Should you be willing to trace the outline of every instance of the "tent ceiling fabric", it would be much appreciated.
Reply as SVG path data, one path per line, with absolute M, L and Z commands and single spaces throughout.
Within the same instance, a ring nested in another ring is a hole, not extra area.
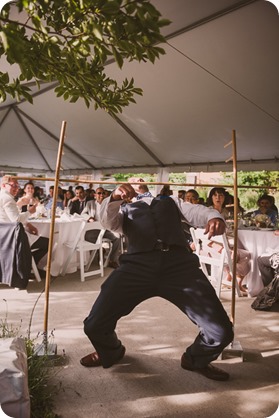
M 55 96 L 52 85 L 41 87 L 41 91 L 35 95 L 33 106 L 26 102 L 16 103 L 11 100 L 0 104 L 1 159 L 0 170 L 50 172 L 55 170 L 59 138 L 62 121 L 67 122 L 62 166 L 65 174 L 101 170 L 105 173 L 125 171 L 156 171 L 167 166 L 172 171 L 232 171 L 232 164 L 224 162 L 232 155 L 232 147 L 223 147 L 231 140 L 232 130 L 236 130 L 238 168 L 242 170 L 278 170 L 279 166 L 279 18 L 277 8 L 269 1 L 195 0 L 152 0 L 153 4 L 159 9 L 163 16 L 171 19 L 173 23 L 163 30 L 168 42 L 164 46 L 167 54 L 154 64 L 146 63 L 125 63 L 121 72 L 113 62 L 107 66 L 107 73 L 118 80 L 134 77 L 136 85 L 143 88 L 143 97 L 136 97 L 137 105 L 131 105 L 115 118 L 101 110 L 87 109 L 81 100 L 72 105 Z

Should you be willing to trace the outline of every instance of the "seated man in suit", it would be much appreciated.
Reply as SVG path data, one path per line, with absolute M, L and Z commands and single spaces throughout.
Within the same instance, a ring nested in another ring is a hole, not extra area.
M 102 187 L 96 188 L 95 196 L 95 200 L 91 200 L 87 202 L 82 214 L 88 221 L 88 222 L 99 221 L 100 219 L 99 215 L 100 213 L 101 204 L 104 199 L 105 195 L 105 191 Z M 118 237 L 107 229 L 103 237 L 109 239 L 112 243 L 112 249 L 108 266 L 112 268 L 118 268 L 118 261 L 120 253 L 121 241 L 119 237 Z M 86 231 L 85 238 L 87 241 L 95 243 L 99 233 L 99 230 Z
M 27 212 L 20 212 L 20 208 L 16 203 L 15 199 L 19 186 L 17 180 L 10 176 L 6 175 L 2 177 L 0 197 L 0 222 L 6 223 L 15 222 L 21 222 L 25 228 L 27 234 L 31 249 L 35 249 L 32 254 L 37 265 L 48 251 L 48 238 L 44 237 L 39 237 L 37 228 L 28 221 L 29 216 L 36 212 L 36 204 L 27 208 Z M 25 200 L 21 200 L 21 204 L 28 204 L 28 198 Z M 44 270 L 39 270 L 42 277 L 46 276 Z
M 81 214 L 86 205 L 87 202 L 91 200 L 91 198 L 87 197 L 83 186 L 79 185 L 80 186 L 76 186 L 75 191 L 75 197 L 71 199 L 71 200 L 68 205 L 70 209 L 70 214 L 72 215 L 76 213 L 79 214 Z

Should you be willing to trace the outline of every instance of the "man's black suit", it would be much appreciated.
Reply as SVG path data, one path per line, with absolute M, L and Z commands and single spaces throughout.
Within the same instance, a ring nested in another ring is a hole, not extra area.
M 84 321 L 84 330 L 99 355 L 103 367 L 109 367 L 120 357 L 123 347 L 115 332 L 117 321 L 123 316 L 127 315 L 141 302 L 152 297 L 159 296 L 173 303 L 197 325 L 200 331 L 195 341 L 186 351 L 185 355 L 190 364 L 198 368 L 204 367 L 217 358 L 222 351 L 233 339 L 232 325 L 226 313 L 213 288 L 199 267 L 198 257 L 190 251 L 187 245 L 181 224 L 181 215 L 172 198 L 160 200 L 153 199 L 151 206 L 142 201 L 122 206 L 123 217 L 123 230 L 128 239 L 129 246 L 128 251 L 120 257 L 120 267 L 114 271 L 101 286 L 101 291 L 89 315 Z
M 77 200 L 73 201 L 70 205 L 70 214 L 72 215 L 76 213 L 79 214 L 81 214 L 86 205 L 86 203 L 91 199 L 87 198 L 83 201 Z

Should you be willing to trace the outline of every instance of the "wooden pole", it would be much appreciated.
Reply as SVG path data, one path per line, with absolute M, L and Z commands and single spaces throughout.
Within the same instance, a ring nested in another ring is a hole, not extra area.
M 233 269 L 232 292 L 232 300 L 231 313 L 233 325 L 235 322 L 235 299 L 236 279 L 237 281 L 236 274 L 237 255 L 238 239 L 238 214 L 239 210 L 238 199 L 237 171 L 237 161 L 236 154 L 237 156 L 236 147 L 236 133 L 233 129 L 232 136 L 233 158 L 233 169 L 234 191 L 234 232 L 233 255 Z
M 236 134 L 234 129 L 232 132 L 232 140 L 224 146 L 232 145 L 232 156 L 225 162 L 232 161 L 233 163 L 233 179 L 234 201 L 234 222 L 233 235 L 234 239 L 233 250 L 233 258 L 232 291 L 231 319 L 234 326 L 235 320 L 235 300 L 236 278 L 237 251 L 238 227 L 238 196 L 237 173 L 237 161 L 236 154 L 237 156 L 236 147 Z
M 149 181 L 151 182 L 142 182 L 143 185 L 157 185 L 176 186 L 183 187 L 181 186 L 202 187 L 217 187 L 230 188 L 234 188 L 234 184 L 208 184 L 186 183 L 164 182 L 155 182 Z M 59 182 L 78 183 L 91 184 L 89 183 L 101 185 L 110 184 L 115 185 L 122 184 L 128 182 L 118 181 L 112 181 L 90 180 L 79 180 L 75 179 L 60 178 Z M 40 177 L 14 176 L 12 177 L 20 180 L 35 181 L 55 181 L 55 177 Z M 238 185 L 238 188 L 251 189 L 264 189 L 262 188 L 278 190 L 278 187 L 274 186 L 256 186 L 242 185 Z M 227 161 L 231 160 L 231 158 L 228 160 Z M 134 183 L 129 183 L 132 184 Z
M 62 154 L 63 149 L 65 132 L 66 127 L 66 123 L 64 120 L 62 123 L 60 135 L 58 152 L 56 165 L 54 190 L 53 193 L 53 201 L 51 209 L 51 216 L 50 229 L 48 250 L 47 263 L 45 285 L 45 297 L 44 320 L 44 338 L 43 342 L 44 348 L 44 354 L 48 354 L 48 323 L 49 301 L 50 277 L 51 259 L 52 257 L 53 239 L 55 222 L 56 208 L 59 179 L 60 170 Z

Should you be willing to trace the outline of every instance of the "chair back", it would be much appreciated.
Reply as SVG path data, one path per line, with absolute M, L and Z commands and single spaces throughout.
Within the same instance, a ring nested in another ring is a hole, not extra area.
M 93 230 L 98 230 L 100 231 L 95 243 L 96 244 L 101 244 L 102 242 L 105 231 L 100 222 L 96 221 L 92 222 L 86 222 L 81 232 L 78 244 L 80 245 L 81 244 L 85 241 L 88 243 L 85 239 L 86 232 Z
M 227 266 L 230 273 L 233 274 L 233 266 L 231 257 L 231 253 L 226 234 L 215 236 L 210 239 L 208 238 L 208 234 L 205 234 L 205 229 L 191 227 L 190 230 L 195 247 L 195 252 L 199 259 L 202 270 L 213 286 L 219 298 L 221 293 L 222 283 L 228 284 L 225 279 L 224 271 L 224 267 Z M 236 290 L 239 297 L 241 293 L 239 289 L 238 283 L 236 283 Z

